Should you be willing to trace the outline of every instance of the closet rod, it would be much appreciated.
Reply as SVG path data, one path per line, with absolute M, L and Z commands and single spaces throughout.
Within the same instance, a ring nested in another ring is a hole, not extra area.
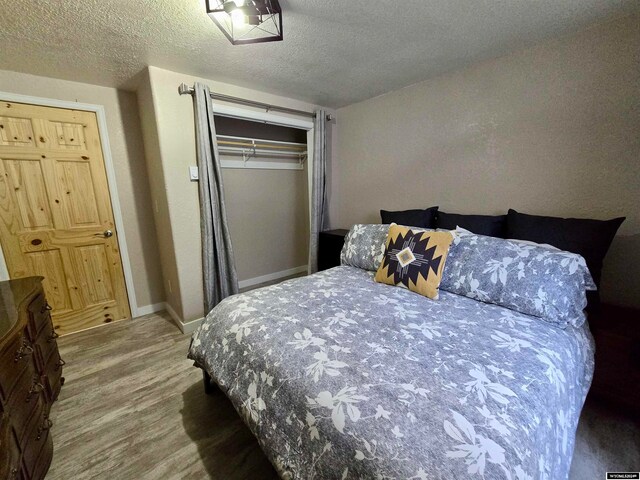
M 290 142 L 262 139 L 255 139 L 247 137 L 232 136 L 226 135 L 217 135 L 217 143 L 220 145 L 239 145 L 251 148 L 255 146 L 260 146 L 265 148 L 278 149 L 305 151 L 307 150 L 307 143 Z
M 240 147 L 224 146 L 220 146 L 218 151 L 225 154 L 244 155 L 248 154 L 252 156 L 256 155 L 260 156 L 277 158 L 292 157 L 298 158 L 307 156 L 307 152 L 296 152 L 292 151 L 288 152 L 276 152 L 269 150 L 254 148 L 248 149 Z
M 214 99 L 226 102 L 235 103 L 258 108 L 264 109 L 267 111 L 275 111 L 314 118 L 315 118 L 315 113 L 278 106 L 255 101 L 232 96 L 211 92 L 210 97 Z M 193 96 L 194 88 L 182 83 L 178 89 L 178 94 L 183 95 L 188 94 Z M 331 115 L 327 115 L 325 120 L 331 121 L 333 117 Z
M 259 148 L 275 150 L 287 150 L 296 152 L 299 151 L 306 151 L 307 149 L 306 145 L 303 147 L 299 147 L 283 145 L 281 146 L 258 143 L 243 142 L 224 140 L 219 140 L 216 142 L 220 145 L 234 146 L 238 147 L 255 148 Z

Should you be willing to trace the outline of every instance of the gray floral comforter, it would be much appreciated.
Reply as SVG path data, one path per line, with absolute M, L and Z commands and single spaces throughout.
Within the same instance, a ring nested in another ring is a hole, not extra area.
M 436 302 L 401 288 L 375 283 L 370 271 L 344 266 L 228 298 L 216 307 L 193 335 L 189 356 L 212 376 L 240 413 L 283 478 L 308 479 L 468 479 L 562 479 L 568 476 L 579 414 L 593 374 L 593 344 L 587 327 L 561 329 L 539 319 L 444 291 Z

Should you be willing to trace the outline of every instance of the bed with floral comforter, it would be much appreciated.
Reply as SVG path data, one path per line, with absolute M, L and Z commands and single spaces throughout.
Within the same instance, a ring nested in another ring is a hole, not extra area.
M 560 328 L 535 317 L 445 291 L 436 302 L 401 288 L 375 283 L 372 272 L 344 265 L 324 272 L 228 298 L 218 305 L 194 334 L 188 356 L 205 369 L 235 405 L 282 478 L 317 479 L 563 479 L 568 477 L 578 419 L 593 373 L 593 342 L 587 326 Z

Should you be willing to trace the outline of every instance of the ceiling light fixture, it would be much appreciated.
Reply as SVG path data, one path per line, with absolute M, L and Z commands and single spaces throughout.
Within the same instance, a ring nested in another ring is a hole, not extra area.
M 283 40 L 282 11 L 278 0 L 206 0 L 207 13 L 233 45 L 237 45 L 277 41 Z

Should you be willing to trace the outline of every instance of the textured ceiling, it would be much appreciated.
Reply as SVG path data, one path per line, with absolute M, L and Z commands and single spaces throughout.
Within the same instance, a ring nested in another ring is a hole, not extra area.
M 338 107 L 359 101 L 555 36 L 567 33 L 610 16 L 623 14 L 639 7 L 639 0 L 405 0 L 401 2 L 374 0 L 280 0 L 284 13 L 284 42 L 232 47 L 204 12 L 204 0 L 0 0 L 0 69 L 11 70 L 114 87 L 127 87 L 135 75 L 149 65 L 275 93 L 330 107 Z

